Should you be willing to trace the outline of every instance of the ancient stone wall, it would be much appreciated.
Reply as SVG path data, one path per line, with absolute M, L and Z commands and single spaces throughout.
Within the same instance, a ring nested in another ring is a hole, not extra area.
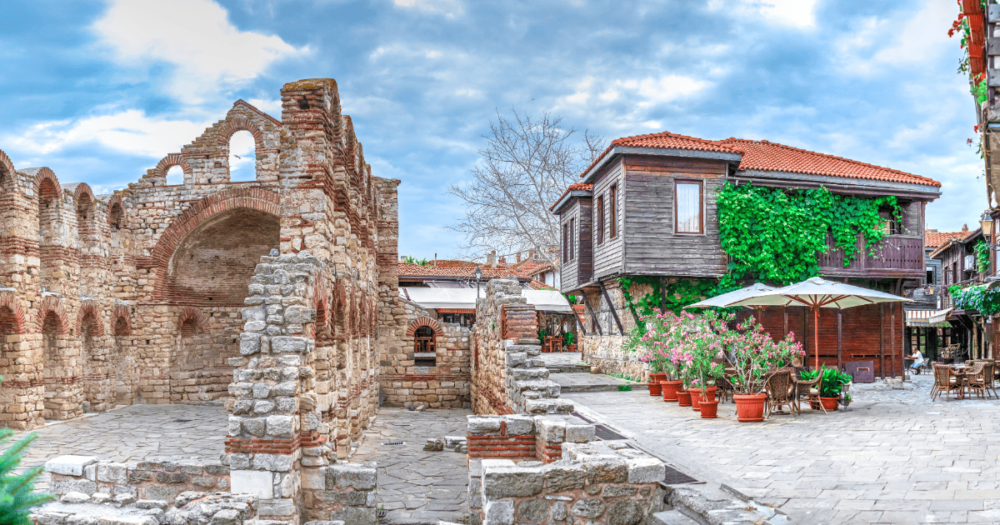
M 484 297 L 477 302 L 476 321 L 472 328 L 473 368 L 472 379 L 472 404 L 475 414 L 571 413 L 573 406 L 570 401 L 558 399 L 560 391 L 559 385 L 547 379 L 549 373 L 540 357 L 541 345 L 537 337 L 537 318 L 535 310 L 522 295 L 520 286 L 516 280 L 494 279 L 488 283 Z
M 239 100 L 225 117 L 176 153 L 169 154 L 137 182 L 111 195 L 94 195 L 87 184 L 62 184 L 49 168 L 16 169 L 0 151 L 0 373 L 0 424 L 16 428 L 35 428 L 49 419 L 68 419 L 121 404 L 225 402 L 240 347 L 241 309 L 260 257 L 277 248 L 282 255 L 307 250 L 323 263 L 309 307 L 319 313 L 309 335 L 316 342 L 316 405 L 344 453 L 374 417 L 378 402 L 379 345 L 376 324 L 395 307 L 398 224 L 395 181 L 373 177 L 349 118 L 341 113 L 336 83 L 328 78 L 291 82 L 282 88 L 282 114 L 278 120 Z M 230 182 L 228 160 L 229 138 L 242 129 L 253 134 L 256 144 L 256 181 Z M 166 185 L 166 173 L 174 165 L 184 170 L 184 184 Z
M 647 522 L 653 513 L 664 510 L 664 492 L 659 484 L 665 477 L 665 465 L 658 459 L 620 442 L 595 442 L 594 425 L 579 425 L 548 416 L 530 418 L 525 416 L 483 417 L 470 416 L 468 435 L 470 461 L 469 480 L 469 507 L 472 525 L 513 525 L 517 523 L 549 524 L 582 522 L 615 525 L 634 525 Z M 558 447 L 562 455 L 539 451 L 543 444 L 553 451 Z

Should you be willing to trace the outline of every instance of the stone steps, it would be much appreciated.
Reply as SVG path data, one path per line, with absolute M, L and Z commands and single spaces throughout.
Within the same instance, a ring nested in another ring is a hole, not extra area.
M 654 525 L 699 525 L 699 523 L 693 520 L 677 510 L 670 510 L 656 513 L 652 515 L 651 524 Z

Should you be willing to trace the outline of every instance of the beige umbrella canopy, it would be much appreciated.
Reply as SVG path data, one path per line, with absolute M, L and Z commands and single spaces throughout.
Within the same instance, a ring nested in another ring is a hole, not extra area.
M 685 308 L 702 308 L 717 307 L 722 308 L 747 298 L 758 296 L 763 293 L 775 290 L 775 288 L 761 283 L 755 283 L 755 284 L 692 304 Z
M 842 309 L 873 304 L 892 302 L 910 302 L 912 300 L 890 294 L 834 281 L 828 281 L 818 277 L 814 277 L 802 282 L 766 292 L 730 303 L 725 306 L 804 306 L 812 309 L 814 315 L 815 367 L 819 369 L 818 317 L 820 308 L 829 308 Z

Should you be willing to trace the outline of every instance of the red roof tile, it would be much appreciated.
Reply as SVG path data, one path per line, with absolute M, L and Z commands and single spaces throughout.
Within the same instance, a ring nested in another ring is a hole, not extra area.
M 497 267 L 479 266 L 474 262 L 467 265 L 433 266 L 424 266 L 400 262 L 398 266 L 398 275 L 404 276 L 423 277 L 466 278 L 475 279 L 475 271 L 477 267 L 481 268 L 483 279 L 501 278 L 508 277 L 513 275 L 523 279 L 529 279 L 528 275 L 521 270 L 508 265 L 498 265 Z
M 969 231 L 966 225 L 962 231 L 954 232 L 940 232 L 936 230 L 925 230 L 925 243 L 927 247 L 938 247 L 947 243 L 953 238 L 956 240 L 960 241 L 973 234 L 977 231 Z
M 569 185 L 562 195 L 558 198 L 552 206 L 550 206 L 550 210 L 554 209 L 555 205 L 559 203 L 564 197 L 572 191 L 576 190 L 591 191 L 593 188 L 593 184 L 579 183 L 575 183 Z
M 744 154 L 739 169 L 747 170 L 777 171 L 872 180 L 918 184 L 941 187 L 941 183 L 925 177 L 848 159 L 801 149 L 762 140 L 758 141 L 731 138 L 718 142 Z
M 612 141 L 609 147 L 597 157 L 591 165 L 586 168 L 581 176 L 584 176 L 608 154 L 614 146 L 665 149 L 674 149 L 706 151 L 724 153 L 738 153 L 729 147 L 720 143 L 698 138 L 676 134 L 664 131 L 659 133 L 640 135 L 620 138 Z

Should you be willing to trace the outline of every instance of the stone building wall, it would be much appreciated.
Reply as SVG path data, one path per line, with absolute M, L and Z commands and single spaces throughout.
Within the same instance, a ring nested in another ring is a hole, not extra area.
M 548 379 L 549 372 L 540 357 L 541 345 L 537 337 L 537 313 L 522 294 L 517 280 L 493 279 L 487 285 L 484 297 L 477 302 L 476 321 L 472 328 L 472 408 L 475 413 L 499 415 L 528 413 L 535 414 L 572 412 L 573 403 L 559 398 L 560 386 Z
M 316 347 L 316 404 L 323 422 L 334 428 L 339 453 L 344 454 L 377 412 L 380 344 L 376 326 L 395 306 L 398 225 L 396 191 L 399 181 L 374 178 L 348 116 L 342 115 L 336 83 L 328 78 L 287 83 L 282 89 L 282 113 L 278 120 L 239 100 L 221 120 L 176 153 L 170 153 L 127 189 L 96 196 L 86 183 L 64 184 L 49 168 L 16 168 L 0 150 L 0 351 L 0 425 L 33 429 L 48 420 L 72 418 L 119 404 L 233 402 L 227 388 L 240 355 L 241 311 L 259 259 L 274 249 L 289 255 L 306 250 L 323 263 L 313 291 L 317 321 L 311 328 Z M 255 138 L 257 179 L 249 182 L 230 182 L 228 160 L 229 140 L 236 131 L 249 131 Z M 184 171 L 184 184 L 166 185 L 166 173 L 176 165 Z
M 620 374 L 646 381 L 649 370 L 648 365 L 639 361 L 634 353 L 622 350 L 624 338 L 611 312 L 613 307 L 626 335 L 636 324 L 635 317 L 628 307 L 623 293 L 617 284 L 606 283 L 608 295 L 611 299 L 611 304 L 599 290 L 585 293 L 585 299 L 594 313 L 585 310 L 584 321 L 587 335 L 579 337 L 578 350 L 582 352 L 585 360 L 598 368 L 600 373 Z M 647 294 L 652 290 L 649 284 L 634 284 L 630 292 L 634 300 Z M 599 324 L 594 323 L 594 316 Z

